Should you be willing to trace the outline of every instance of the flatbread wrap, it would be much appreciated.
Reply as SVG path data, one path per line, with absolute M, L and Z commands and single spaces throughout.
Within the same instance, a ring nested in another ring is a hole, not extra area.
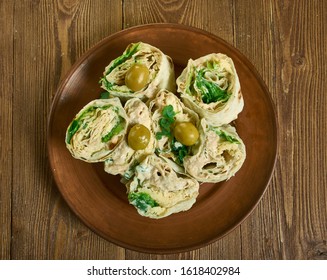
M 104 164 L 104 170 L 108 173 L 114 175 L 119 175 L 123 176 L 127 181 L 133 176 L 135 167 L 148 155 L 154 153 L 155 147 L 155 137 L 151 127 L 152 122 L 149 109 L 144 102 L 137 98 L 132 99 L 128 100 L 124 106 L 125 111 L 128 117 L 129 123 L 127 131 L 123 140 L 119 143 L 114 151 L 110 155 L 106 160 Z M 147 145 L 144 149 L 135 150 L 129 146 L 128 141 L 128 135 L 132 127 L 140 124 L 146 127 L 150 133 Z
M 101 87 L 107 91 L 111 96 L 115 96 L 120 98 L 122 102 L 135 97 L 145 100 L 153 98 L 160 89 L 167 89 L 171 91 L 176 91 L 176 86 L 174 70 L 172 59 L 157 48 L 148 44 L 141 42 L 129 44 L 122 55 L 111 61 L 105 69 L 103 76 L 100 81 Z
M 185 106 L 175 94 L 166 90 L 161 90 L 153 100 L 148 104 L 152 115 L 152 128 L 156 136 L 157 141 L 156 144 L 156 154 L 163 158 L 171 164 L 172 164 L 175 170 L 179 172 L 183 172 L 183 158 L 190 152 L 190 147 L 183 144 L 176 139 L 174 135 L 174 127 L 180 123 L 190 123 L 197 127 L 199 123 L 199 118 L 196 113 Z
M 221 126 L 214 126 L 209 123 L 203 118 L 199 129 L 200 133 L 200 140 L 193 148 L 191 156 L 186 156 L 184 159 L 184 166 L 187 173 L 200 182 L 218 182 L 227 180 L 233 176 L 240 169 L 244 162 L 246 157 L 246 152 L 244 143 L 237 133 L 235 128 L 229 124 Z
M 218 53 L 212 53 L 194 60 L 190 59 L 186 67 L 177 79 L 177 91 L 181 93 L 181 97 L 186 106 L 187 106 L 199 114 L 199 116 L 205 118 L 213 124 L 218 126 L 230 123 L 238 117 L 238 114 L 243 110 L 244 103 L 239 80 L 234 64 L 231 58 L 224 54 Z
M 154 154 L 146 157 L 135 169 L 135 175 L 131 181 L 127 183 L 128 200 L 137 210 L 140 215 L 151 218 L 157 219 L 165 217 L 178 212 L 189 210 L 195 202 L 199 192 L 199 184 L 196 180 L 182 174 L 176 173 L 168 163 L 161 158 Z
M 80 110 L 68 127 L 66 133 L 66 146 L 74 158 L 76 158 L 88 162 L 101 162 L 106 160 L 119 143 L 123 140 L 128 124 L 127 116 L 118 97 L 110 99 L 99 99 L 91 101 Z

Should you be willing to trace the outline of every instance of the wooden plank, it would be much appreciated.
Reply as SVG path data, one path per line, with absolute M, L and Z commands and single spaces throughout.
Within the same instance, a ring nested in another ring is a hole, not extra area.
M 256 1 L 255 6 L 243 1 L 237 1 L 235 7 L 235 20 L 234 24 L 235 40 L 235 45 L 254 65 L 271 91 L 274 97 L 274 75 L 276 75 L 275 68 L 273 67 L 275 58 L 273 39 L 275 39 L 272 30 L 272 26 L 274 22 L 272 7 L 270 1 Z M 242 259 L 281 259 L 280 249 L 281 237 L 279 233 L 277 220 L 278 218 L 278 197 L 276 193 L 276 181 L 272 180 L 263 198 L 257 207 L 246 221 L 241 225 L 242 247 Z
M 0 44 L 0 169 L 0 232 L 0 259 L 10 259 L 11 233 L 11 206 L 12 184 L 12 171 L 13 167 L 12 156 L 13 148 L 12 144 L 13 126 L 12 114 L 13 80 L 13 67 L 12 63 L 13 51 L 13 3 L 10 1 L 0 1 L 0 25 L 2 33 Z
M 217 2 L 212 0 L 206 1 L 187 0 L 166 2 L 168 1 L 156 1 L 146 0 L 142 1 L 124 0 L 124 28 L 130 27 L 143 24 L 167 22 L 168 23 L 177 23 L 191 26 L 203 29 L 214 34 L 231 43 L 233 42 L 233 1 L 226 0 Z M 139 11 L 136 14 L 135 11 Z
M 233 25 L 234 18 L 233 7 L 233 1 L 198 1 L 175 1 L 167 3 L 166 1 L 157 1 L 145 0 L 140 1 L 126 0 L 124 3 L 124 27 L 129 27 L 144 24 L 162 22 L 176 23 L 183 24 L 203 29 L 220 37 L 230 43 L 233 43 L 234 38 Z M 210 258 L 237 259 L 241 259 L 241 241 L 239 228 L 236 228 L 231 234 L 216 242 L 210 245 L 200 249 L 184 253 L 159 256 L 140 253 L 126 250 L 126 258 L 131 259 L 149 259 L 153 258 L 158 259 L 206 259 Z M 134 11 L 140 11 L 137 13 Z
M 94 1 L 63 1 L 16 1 L 14 12 L 15 17 L 14 72 L 15 79 L 13 104 L 14 108 L 13 125 L 15 132 L 13 143 L 15 148 L 13 155 L 15 168 L 13 172 L 13 195 L 12 226 L 13 230 L 12 251 L 12 259 L 54 259 L 123 258 L 124 250 L 102 239 L 87 228 L 68 208 L 54 184 L 48 163 L 46 145 L 47 118 L 52 98 L 61 79 L 80 55 L 99 40 L 114 32 L 120 30 L 122 19 L 120 1 L 97 1 L 96 6 Z
M 255 212 L 242 228 L 243 243 L 248 242 L 249 246 L 243 246 L 242 258 L 288 259 L 326 258 L 326 190 L 326 173 L 318 170 L 326 170 L 326 164 L 323 160 L 326 156 L 326 148 L 323 144 L 326 126 L 326 111 L 323 115 L 323 108 L 326 104 L 326 96 L 322 94 L 325 72 L 322 64 L 326 57 L 326 47 L 323 41 L 326 36 L 325 26 L 326 18 L 322 16 L 326 10 L 326 4 L 321 2 L 291 1 L 278 2 L 274 1 L 264 1 L 256 3 L 255 9 L 240 2 L 236 7 L 236 39 L 237 47 L 251 59 L 263 77 L 271 91 L 274 100 L 277 105 L 277 114 L 280 125 L 279 130 L 280 147 L 278 153 L 279 157 L 273 179 L 264 198 Z M 251 17 L 246 16 L 251 12 Z
M 325 109 L 327 102 L 326 94 L 322 94 L 326 84 L 326 74 L 324 63 L 327 54 L 326 43 L 326 28 L 327 20 L 325 16 L 327 9 L 326 3 L 322 1 L 287 1 L 283 3 L 275 3 L 274 9 L 276 30 L 274 30 L 275 54 L 277 58 L 276 72 L 275 98 L 278 105 L 277 113 L 281 123 L 280 130 L 280 138 L 282 142 L 279 153 L 280 159 L 277 170 L 279 179 L 279 185 L 275 187 L 278 195 L 278 201 L 282 242 L 281 246 L 283 258 L 292 259 L 327 259 L 327 214 L 326 203 L 327 199 L 326 188 L 326 157 L 327 153 L 325 136 L 327 115 Z

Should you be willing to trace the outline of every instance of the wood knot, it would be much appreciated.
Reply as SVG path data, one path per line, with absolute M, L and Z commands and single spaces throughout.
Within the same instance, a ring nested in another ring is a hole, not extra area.
M 303 67 L 305 64 L 305 57 L 304 55 L 299 53 L 296 53 L 291 56 L 291 62 L 293 67 L 298 68 Z
M 323 242 L 312 244 L 312 247 L 308 250 L 308 254 L 307 255 L 308 259 L 319 260 L 327 260 L 327 241 L 325 240 L 321 241 Z
M 82 230 L 77 230 L 76 232 L 75 230 L 73 234 L 75 239 L 79 241 L 84 240 L 88 237 L 88 231 Z

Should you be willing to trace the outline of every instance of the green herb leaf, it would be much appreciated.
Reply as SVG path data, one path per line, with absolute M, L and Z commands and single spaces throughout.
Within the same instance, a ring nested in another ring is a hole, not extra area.
M 213 131 L 221 138 L 225 140 L 223 141 L 227 141 L 231 143 L 240 143 L 238 139 L 230 135 L 224 131 L 222 130 L 217 129 L 213 129 Z
M 108 91 L 113 90 L 114 84 L 113 84 L 108 81 L 107 81 L 106 77 L 104 77 L 100 79 L 99 83 L 103 85 Z
M 171 130 L 171 125 L 175 122 L 174 117 L 176 114 L 174 111 L 173 107 L 172 105 L 168 105 L 164 107 L 162 111 L 162 117 L 159 121 L 159 126 L 160 124 L 161 131 L 156 133 L 156 139 L 159 140 L 164 136 L 171 137 L 172 137 Z
M 73 120 L 73 121 L 70 126 L 67 133 L 66 139 L 66 143 L 70 144 L 72 138 L 75 133 L 76 133 L 80 126 L 80 122 L 77 120 Z
M 202 97 L 202 101 L 207 104 L 218 101 L 225 102 L 229 99 L 230 95 L 227 91 L 228 90 L 223 90 L 216 84 L 212 82 L 205 79 L 204 76 L 205 73 L 205 69 L 201 69 L 200 71 L 196 71 L 196 74 L 195 83 L 197 87 L 201 92 Z
M 212 61 L 207 61 L 206 68 L 211 70 L 214 69 L 214 62 Z
M 116 123 L 116 124 L 109 133 L 102 137 L 101 141 L 104 143 L 108 142 L 109 141 L 116 135 L 120 133 L 124 128 L 124 122 L 122 118 L 120 118 L 119 122 Z
M 110 97 L 110 93 L 108 92 L 102 92 L 100 95 L 100 99 L 108 99 Z
M 163 108 L 162 113 L 162 117 L 159 121 L 159 126 L 160 124 L 161 131 L 156 133 L 156 139 L 159 140 L 164 136 L 170 138 L 170 146 L 171 152 L 175 155 L 177 164 L 182 165 L 184 157 L 189 153 L 189 151 L 188 147 L 184 145 L 177 141 L 176 140 L 173 135 L 171 130 L 171 126 L 174 122 L 175 120 L 174 118 L 176 114 L 172 105 L 168 105 Z M 157 153 L 160 153 L 160 150 L 156 150 Z
M 134 160 L 134 161 L 130 166 L 128 170 L 123 174 L 123 178 L 126 180 L 130 180 L 133 176 L 135 174 L 135 170 L 136 168 L 139 164 L 140 163 L 136 160 Z
M 180 165 L 184 164 L 183 163 L 184 157 L 189 154 L 189 150 L 187 146 L 184 145 L 179 142 L 176 141 L 174 137 L 171 142 L 171 148 L 173 153 L 176 157 L 176 163 Z
M 186 93 L 190 95 L 192 95 L 194 91 L 194 74 L 195 68 L 192 67 L 190 70 L 186 79 L 185 88 Z
M 127 60 L 132 57 L 132 55 L 136 53 L 140 44 L 141 43 L 137 43 L 133 44 L 130 44 L 128 48 L 125 50 L 123 54 L 115 59 L 110 67 L 105 73 L 104 77 L 102 77 L 99 81 L 99 83 L 103 85 L 107 90 L 112 90 L 114 85 L 108 81 L 107 82 L 106 76 L 112 72 L 116 67 L 123 63 Z
M 165 118 L 170 119 L 173 121 L 174 120 L 174 116 L 177 114 L 175 113 L 172 105 L 168 105 L 164 107 L 162 111 L 162 114 Z
M 122 55 L 115 59 L 113 63 L 109 69 L 107 70 L 105 74 L 107 75 L 111 73 L 112 70 L 116 68 L 116 67 L 124 62 L 128 59 L 132 57 L 132 55 L 136 53 L 138 49 L 140 43 L 135 43 L 137 44 L 132 44 L 126 49 Z
M 73 120 L 69 127 L 67 131 L 66 138 L 66 143 L 69 144 L 70 144 L 71 140 L 74 135 L 78 130 L 80 127 L 82 123 L 82 119 L 88 114 L 91 112 L 95 111 L 97 109 L 105 110 L 109 108 L 112 105 L 106 105 L 101 107 L 97 106 L 92 106 L 86 109 L 79 117 L 79 118 Z M 84 124 L 83 128 L 87 127 L 87 124 Z
M 133 192 L 128 194 L 128 198 L 129 202 L 135 206 L 137 208 L 144 212 L 147 212 L 148 208 L 159 206 L 159 205 L 149 194 L 142 192 L 136 192 L 138 193 Z

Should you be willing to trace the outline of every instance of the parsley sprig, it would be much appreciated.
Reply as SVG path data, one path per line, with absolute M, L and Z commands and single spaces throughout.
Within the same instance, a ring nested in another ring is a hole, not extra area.
M 159 126 L 160 124 L 161 131 L 156 133 L 156 139 L 159 140 L 164 136 L 168 137 L 170 141 L 170 145 L 171 151 L 174 155 L 176 157 L 175 160 L 177 164 L 182 165 L 184 157 L 189 153 L 189 148 L 186 146 L 177 141 L 173 135 L 172 130 L 172 125 L 175 121 L 175 117 L 176 113 L 174 110 L 172 105 L 168 105 L 163 108 L 162 113 L 162 117 L 159 121 Z
M 176 157 L 176 163 L 180 165 L 184 164 L 183 163 L 184 157 L 189 154 L 189 149 L 188 147 L 184 145 L 179 142 L 178 143 L 174 137 L 171 142 L 171 147 L 172 151 Z
M 156 139 L 158 140 L 162 139 L 163 136 L 167 136 L 168 138 L 172 138 L 171 126 L 174 122 L 175 121 L 174 118 L 176 114 L 174 111 L 173 107 L 172 105 L 168 105 L 164 107 L 162 111 L 162 117 L 159 121 L 159 126 L 160 124 L 161 131 L 156 133 Z

